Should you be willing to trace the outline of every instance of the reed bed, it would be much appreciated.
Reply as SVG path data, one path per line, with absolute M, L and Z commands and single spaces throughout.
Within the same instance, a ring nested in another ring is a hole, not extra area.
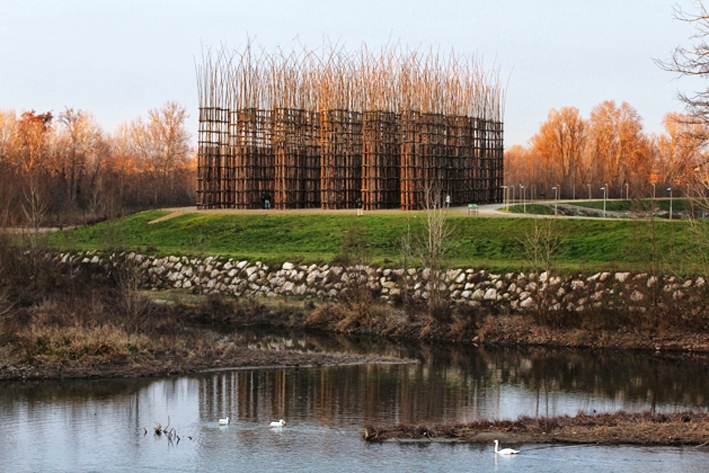
M 434 186 L 450 197 L 450 204 L 500 202 L 502 179 L 504 94 L 497 69 L 487 72 L 477 57 L 408 49 L 398 45 L 383 48 L 376 53 L 365 46 L 352 53 L 343 47 L 325 44 L 318 52 L 304 48 L 287 51 L 266 52 L 249 41 L 243 49 L 206 50 L 197 69 L 198 97 L 200 103 L 197 202 L 199 208 L 259 208 L 267 198 L 275 208 L 352 208 L 360 204 L 366 209 L 421 208 L 424 189 Z
M 370 442 L 396 441 L 413 442 L 424 441 L 452 441 L 474 443 L 492 443 L 495 438 L 517 445 L 524 443 L 604 444 L 609 445 L 625 444 L 646 445 L 683 445 L 704 446 L 709 443 L 709 412 L 681 411 L 669 413 L 656 413 L 650 412 L 632 413 L 620 412 L 589 415 L 581 412 L 575 416 L 544 417 L 540 418 L 522 417 L 516 420 L 480 420 L 465 424 L 447 425 L 419 425 L 403 424 L 387 427 L 365 426 L 363 437 Z

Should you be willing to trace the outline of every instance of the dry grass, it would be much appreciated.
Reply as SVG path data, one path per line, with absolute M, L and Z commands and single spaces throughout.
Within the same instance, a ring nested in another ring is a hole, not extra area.
M 448 425 L 399 425 L 387 427 L 366 426 L 364 436 L 367 441 L 384 441 L 398 439 L 409 439 L 429 441 L 436 440 L 453 440 L 474 443 L 489 443 L 494 438 L 504 439 L 508 442 L 543 443 L 670 445 L 705 445 L 709 440 L 709 413 L 688 411 L 669 413 L 630 413 L 622 412 L 593 415 L 580 413 L 574 417 L 564 416 L 545 418 L 522 417 L 514 421 L 508 420 L 480 420 L 466 424 Z

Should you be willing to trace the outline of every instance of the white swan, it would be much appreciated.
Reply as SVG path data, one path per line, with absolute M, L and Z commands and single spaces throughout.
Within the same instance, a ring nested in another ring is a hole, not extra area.
M 285 422 L 282 418 L 281 420 L 271 422 L 269 426 L 271 428 L 280 428 L 286 425 L 286 420 Z
M 227 418 L 223 418 L 219 419 L 218 424 L 221 425 L 227 425 L 231 422 L 230 421 L 229 417 L 225 417 Z
M 497 439 L 494 440 L 495 448 L 494 452 L 495 454 L 506 455 L 510 455 L 517 454 L 520 452 L 519 451 L 509 448 L 505 448 L 501 450 L 498 450 L 498 447 L 499 443 Z

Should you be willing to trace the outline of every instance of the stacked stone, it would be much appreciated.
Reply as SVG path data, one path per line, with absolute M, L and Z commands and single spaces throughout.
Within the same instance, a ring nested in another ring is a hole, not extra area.
M 424 300 L 430 297 L 432 277 L 428 269 L 397 269 L 362 266 L 345 267 L 322 264 L 299 265 L 287 261 L 280 265 L 270 266 L 259 261 L 237 260 L 221 257 L 191 258 L 184 256 L 153 257 L 134 253 L 103 254 L 93 251 L 77 255 L 68 253 L 60 255 L 60 261 L 78 268 L 99 266 L 108 272 L 129 264 L 138 269 L 145 289 L 160 290 L 174 288 L 202 294 L 222 294 L 240 297 L 294 297 L 326 300 L 335 298 L 353 286 L 365 285 L 384 301 L 394 301 L 405 289 L 412 300 Z M 522 312 L 539 308 L 542 303 L 547 310 L 582 311 L 625 304 L 629 310 L 643 311 L 648 299 L 659 293 L 674 301 L 697 302 L 697 290 L 707 284 L 703 277 L 680 280 L 675 277 L 659 277 L 643 273 L 634 275 L 628 272 L 599 272 L 590 276 L 577 275 L 570 277 L 553 276 L 545 272 L 538 274 L 513 273 L 497 274 L 482 270 L 468 269 L 453 269 L 442 272 L 436 279 L 439 293 L 447 294 L 451 301 L 476 307 L 494 304 L 509 312 Z

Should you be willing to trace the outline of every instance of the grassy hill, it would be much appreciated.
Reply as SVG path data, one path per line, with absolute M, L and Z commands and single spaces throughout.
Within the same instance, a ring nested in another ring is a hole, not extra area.
M 275 212 L 264 214 L 185 214 L 155 223 L 150 222 L 167 213 L 155 210 L 51 235 L 49 244 L 66 249 L 129 250 L 160 254 L 189 255 L 218 255 L 276 263 L 285 261 L 309 263 L 341 261 L 344 254 L 361 254 L 366 262 L 394 267 L 403 265 L 402 243 L 407 237 L 415 249 L 425 236 L 425 214 L 418 212 L 383 214 L 370 213 L 363 217 L 347 214 L 290 214 Z M 697 259 L 698 249 L 688 222 L 678 221 L 603 220 L 512 218 L 490 218 L 456 215 L 446 219 L 451 236 L 446 240 L 448 266 L 484 268 L 495 270 L 519 270 L 530 266 L 530 238 L 541 229 L 558 243 L 554 258 L 556 266 L 567 271 L 585 270 L 622 269 L 644 271 L 654 264 L 673 271 L 698 271 L 690 267 Z M 416 254 L 407 258 L 408 265 L 416 265 Z

